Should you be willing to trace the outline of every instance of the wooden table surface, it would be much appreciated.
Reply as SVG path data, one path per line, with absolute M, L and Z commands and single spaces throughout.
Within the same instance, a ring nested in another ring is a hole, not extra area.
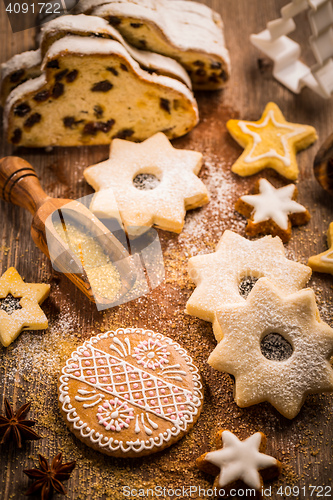
M 225 33 L 232 64 L 232 77 L 224 91 L 197 95 L 201 117 L 200 124 L 186 137 L 173 141 L 176 147 L 198 150 L 204 154 L 205 164 L 200 176 L 209 188 L 212 200 L 206 207 L 188 213 L 184 230 L 179 236 L 160 231 L 166 269 L 166 281 L 147 296 L 101 313 L 63 276 L 55 272 L 46 258 L 34 245 L 29 232 L 31 216 L 22 209 L 0 202 L 1 225 L 0 260 L 0 274 L 13 265 L 28 282 L 45 282 L 51 285 L 50 296 L 42 307 L 49 319 L 49 329 L 44 332 L 24 331 L 9 348 L 0 348 L 0 406 L 5 395 L 16 407 L 25 401 L 32 400 L 31 416 L 37 421 L 36 428 L 43 437 L 40 441 L 26 443 L 21 450 L 7 444 L 0 446 L 0 499 L 20 500 L 30 483 L 22 470 L 36 465 L 38 452 L 50 458 L 62 450 L 66 461 L 77 460 L 77 465 L 68 484 L 68 499 L 115 500 L 124 498 L 122 487 L 127 485 L 134 488 L 159 486 L 173 488 L 181 486 L 209 488 L 212 484 L 212 478 L 198 471 L 194 464 L 196 457 L 212 448 L 216 431 L 221 428 L 233 430 L 242 438 L 261 429 L 268 437 L 267 451 L 281 460 L 285 466 L 280 480 L 272 482 L 272 499 L 288 498 L 288 489 L 280 496 L 278 487 L 293 487 L 291 498 L 319 498 L 319 488 L 311 496 L 310 485 L 332 487 L 332 423 L 333 395 L 308 396 L 299 416 L 289 422 L 267 403 L 244 409 L 238 408 L 233 399 L 233 385 L 229 376 L 212 370 L 205 361 L 215 345 L 211 324 L 184 314 L 185 304 L 194 288 L 187 275 L 186 268 L 189 256 L 212 251 L 226 228 L 244 235 L 245 221 L 233 208 L 235 200 L 253 186 L 258 176 L 242 179 L 230 172 L 230 167 L 242 150 L 228 135 L 225 125 L 229 118 L 259 119 L 266 103 L 272 99 L 278 104 L 289 121 L 310 124 L 316 127 L 319 137 L 315 145 L 298 155 L 300 170 L 298 185 L 300 202 L 308 207 L 313 217 L 307 226 L 293 230 L 293 237 L 285 249 L 290 258 L 306 263 L 309 256 L 326 249 L 326 231 L 332 219 L 333 199 L 326 195 L 315 181 L 312 170 L 313 158 L 321 143 L 333 129 L 333 100 L 326 101 L 307 90 L 298 95 L 292 94 L 271 77 L 272 65 L 249 42 L 249 34 L 261 31 L 269 20 L 275 19 L 286 0 L 206 0 L 205 3 L 221 13 L 225 24 Z M 202 375 L 205 391 L 205 403 L 201 417 L 189 435 L 167 450 L 143 459 L 114 459 L 92 451 L 76 439 L 67 429 L 60 415 L 57 404 L 57 381 L 60 366 L 73 349 L 94 333 L 122 326 L 146 327 L 168 335 L 182 344 L 195 359 Z M 47 193 L 54 197 L 78 198 L 92 192 L 82 176 L 83 168 L 105 159 L 108 153 L 108 147 L 54 148 L 50 153 L 43 150 L 14 149 L 5 142 L 1 133 L 1 157 L 12 154 L 19 155 L 33 164 Z M 13 34 L 1 1 L 0 61 L 4 61 L 15 54 L 34 47 L 33 30 Z M 333 326 L 332 303 L 332 276 L 314 274 L 309 286 L 315 290 L 322 318 Z M 306 43 L 309 32 L 305 14 L 296 18 L 298 30 L 294 38 L 305 43 L 304 58 L 310 58 Z M 264 171 L 267 178 L 282 186 L 286 182 L 271 171 Z M 331 499 L 332 494 L 327 487 L 322 496 Z M 204 498 L 193 490 L 192 498 Z M 172 498 L 171 491 L 161 498 Z

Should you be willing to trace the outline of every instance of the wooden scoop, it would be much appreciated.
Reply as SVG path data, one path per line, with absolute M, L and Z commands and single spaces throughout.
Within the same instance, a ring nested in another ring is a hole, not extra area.
M 97 239 L 99 244 L 112 263 L 119 271 L 121 283 L 121 288 L 117 296 L 117 300 L 128 292 L 134 285 L 136 278 L 135 270 L 128 252 L 118 240 L 90 211 L 87 207 L 80 202 L 68 199 L 58 199 L 49 197 L 43 190 L 33 167 L 26 161 L 18 157 L 5 157 L 0 162 L 0 194 L 2 199 L 29 210 L 33 217 L 31 228 L 32 239 L 47 257 L 51 259 L 55 268 L 63 273 L 93 302 L 107 306 L 111 301 L 95 293 L 91 287 L 85 270 L 78 258 L 71 250 L 66 242 L 60 236 L 54 226 L 54 221 L 60 221 L 64 224 L 69 221 L 83 226 Z

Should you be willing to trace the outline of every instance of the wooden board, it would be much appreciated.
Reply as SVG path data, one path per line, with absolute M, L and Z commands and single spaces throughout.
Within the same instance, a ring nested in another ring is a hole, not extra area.
M 212 448 L 216 431 L 225 427 L 244 437 L 259 429 L 268 435 L 268 452 L 284 462 L 284 471 L 280 480 L 272 483 L 272 495 L 266 496 L 275 500 L 288 497 L 288 489 L 282 496 L 278 494 L 278 486 L 295 488 L 290 497 L 306 499 L 319 497 L 320 489 L 311 494 L 310 485 L 332 487 L 332 423 L 333 395 L 309 396 L 300 414 L 292 421 L 285 419 L 267 403 L 242 410 L 234 403 L 230 376 L 212 370 L 205 361 L 215 345 L 211 324 L 185 315 L 185 305 L 194 288 L 186 274 L 187 258 L 200 252 L 211 252 L 225 229 L 232 229 L 244 236 L 245 220 L 233 210 L 234 200 L 253 186 L 258 176 L 242 179 L 230 173 L 230 167 L 242 150 L 226 132 L 225 123 L 231 116 L 258 120 L 266 103 L 271 99 L 277 103 L 290 121 L 315 125 L 320 139 L 314 146 L 298 155 L 301 173 L 298 184 L 300 202 L 308 207 L 313 218 L 305 228 L 295 230 L 286 251 L 291 258 L 306 263 L 309 256 L 326 248 L 326 232 L 333 215 L 333 201 L 316 183 L 312 170 L 313 158 L 320 144 L 333 129 L 333 100 L 326 101 L 307 90 L 295 96 L 271 78 L 271 65 L 249 42 L 249 34 L 261 31 L 269 20 L 278 17 L 279 8 L 287 2 L 274 0 L 206 0 L 205 3 L 221 13 L 225 23 L 225 32 L 232 63 L 232 78 L 223 92 L 197 94 L 202 122 L 189 135 L 173 142 L 176 147 L 198 150 L 204 154 L 205 164 L 200 176 L 209 188 L 212 198 L 210 204 L 187 215 L 185 228 L 179 236 L 160 231 L 167 275 L 164 283 L 147 296 L 103 313 L 98 311 L 65 277 L 53 271 L 49 262 L 34 245 L 29 233 L 31 215 L 0 201 L 1 226 L 0 273 L 14 265 L 27 281 L 51 283 L 51 295 L 42 307 L 49 319 L 49 329 L 45 332 L 24 332 L 8 349 L 0 348 L 0 403 L 4 394 L 17 406 L 27 400 L 32 400 L 31 416 L 37 420 L 36 428 L 44 438 L 39 442 L 27 442 L 21 451 L 8 444 L 0 447 L 0 495 L 4 500 L 25 498 L 23 494 L 30 482 L 22 471 L 36 464 L 38 452 L 50 458 L 62 450 L 66 461 L 77 459 L 77 466 L 68 485 L 68 499 L 115 500 L 124 498 L 122 487 L 141 488 L 212 487 L 212 478 L 196 470 L 195 457 Z M 146 327 L 168 335 L 182 344 L 195 359 L 202 375 L 205 391 L 205 402 L 201 418 L 190 434 L 168 450 L 143 459 L 113 459 L 92 451 L 74 438 L 61 419 L 57 404 L 57 381 L 60 365 L 76 346 L 96 332 L 123 326 Z M 107 158 L 108 147 L 56 148 L 49 152 L 36 150 L 13 149 L 2 140 L 1 156 L 12 154 L 20 155 L 34 165 L 45 189 L 53 197 L 78 198 L 92 192 L 82 176 L 83 168 Z M 5 61 L 14 54 L 34 47 L 33 30 L 12 34 L 1 1 L 0 61 Z M 323 319 L 333 326 L 332 307 L 332 277 L 315 273 L 310 284 L 315 290 Z M 305 14 L 296 18 L 299 30 L 295 38 L 306 45 L 308 32 Z M 283 180 L 268 170 L 264 175 L 278 185 L 283 185 Z M 204 498 L 192 489 L 192 498 Z M 171 493 L 166 491 L 162 498 L 172 498 Z

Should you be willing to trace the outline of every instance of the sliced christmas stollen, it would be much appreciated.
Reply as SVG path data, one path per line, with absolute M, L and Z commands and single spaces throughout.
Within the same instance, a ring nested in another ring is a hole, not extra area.
M 45 25 L 41 31 L 41 38 L 40 43 L 42 56 L 44 56 L 52 44 L 57 40 L 70 34 L 81 36 L 94 36 L 112 39 L 122 44 L 134 60 L 137 61 L 142 68 L 165 76 L 169 76 L 178 80 L 184 83 L 191 89 L 191 81 L 183 67 L 173 59 L 151 52 L 137 49 L 126 42 L 120 33 L 105 20 L 96 16 L 88 16 L 81 14 L 79 15 L 73 15 L 63 16 L 53 20 Z
M 87 36 L 94 37 L 112 39 L 121 43 L 132 57 L 139 63 L 142 68 L 148 71 L 174 78 L 184 83 L 191 89 L 191 81 L 187 73 L 182 66 L 173 59 L 165 56 L 147 51 L 140 50 L 131 46 L 123 39 L 122 35 L 105 20 L 96 16 L 86 16 L 82 14 L 75 16 L 69 15 L 54 19 L 42 27 L 40 37 L 40 48 L 36 50 L 21 53 L 14 56 L 6 62 L 1 65 L 1 104 L 4 105 L 6 99 L 11 91 L 26 80 L 40 76 L 42 59 L 54 41 L 69 35 Z
M 178 137 L 190 131 L 198 123 L 198 114 L 197 105 L 192 93 L 186 86 L 177 80 L 143 71 L 120 43 L 110 40 L 70 36 L 56 41 L 47 52 L 42 64 L 43 73 L 39 78 L 25 82 L 11 92 L 6 102 L 4 117 L 5 128 L 9 142 L 17 145 L 31 147 L 66 146 L 109 144 L 114 137 L 139 141 L 143 140 L 161 130 L 170 138 Z
M 213 90 L 223 87 L 229 78 L 230 68 L 229 55 L 225 45 L 222 20 L 219 15 L 206 6 L 194 2 L 177 0 L 163 0 L 137 3 L 130 0 L 124 0 L 116 2 L 111 2 L 101 5 L 99 1 L 85 4 L 88 12 L 106 19 L 117 28 L 127 41 L 139 48 L 153 51 L 174 58 L 183 65 L 190 75 L 194 88 L 199 89 Z M 100 5 L 93 9 L 92 4 Z
M 1 105 L 3 106 L 10 92 L 19 85 L 27 80 L 40 76 L 41 72 L 40 66 L 42 61 L 40 48 L 36 50 L 27 51 L 15 55 L 6 62 L 1 64 L 1 81 L 0 85 Z

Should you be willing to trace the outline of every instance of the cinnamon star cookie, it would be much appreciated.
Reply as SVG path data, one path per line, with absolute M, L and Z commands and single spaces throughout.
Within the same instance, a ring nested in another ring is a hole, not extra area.
M 267 479 L 271 479 L 279 474 L 281 467 L 281 463 L 273 457 L 263 453 L 266 447 L 266 437 L 262 432 L 258 432 L 252 435 L 243 441 L 240 441 L 236 435 L 227 430 L 220 430 L 216 436 L 216 450 L 204 454 L 196 460 L 197 467 L 204 472 L 217 476 L 214 483 L 214 487 L 219 488 L 223 488 L 225 492 L 230 492 L 231 489 L 243 489 L 244 485 L 254 489 L 260 491 L 263 485 L 263 478 Z
M 59 399 L 61 411 L 66 423 L 70 429 L 79 439 L 92 448 L 106 454 L 121 457 L 138 457 L 160 451 L 176 442 L 188 432 L 199 417 L 203 401 L 202 387 L 198 370 L 193 364 L 192 359 L 181 346 L 169 338 L 149 330 L 127 328 L 100 334 L 87 341 L 73 353 L 62 370 L 59 385 Z
M 297 189 L 295 183 L 276 189 L 270 182 L 263 178 L 261 178 L 256 185 L 254 194 L 241 196 L 235 204 L 235 209 L 244 216 L 248 218 L 246 233 L 250 236 L 256 236 L 260 234 L 269 234 L 280 237 L 284 243 L 288 242 L 292 233 L 292 226 L 305 224 L 309 221 L 311 216 L 306 208 L 294 200 L 297 198 Z

